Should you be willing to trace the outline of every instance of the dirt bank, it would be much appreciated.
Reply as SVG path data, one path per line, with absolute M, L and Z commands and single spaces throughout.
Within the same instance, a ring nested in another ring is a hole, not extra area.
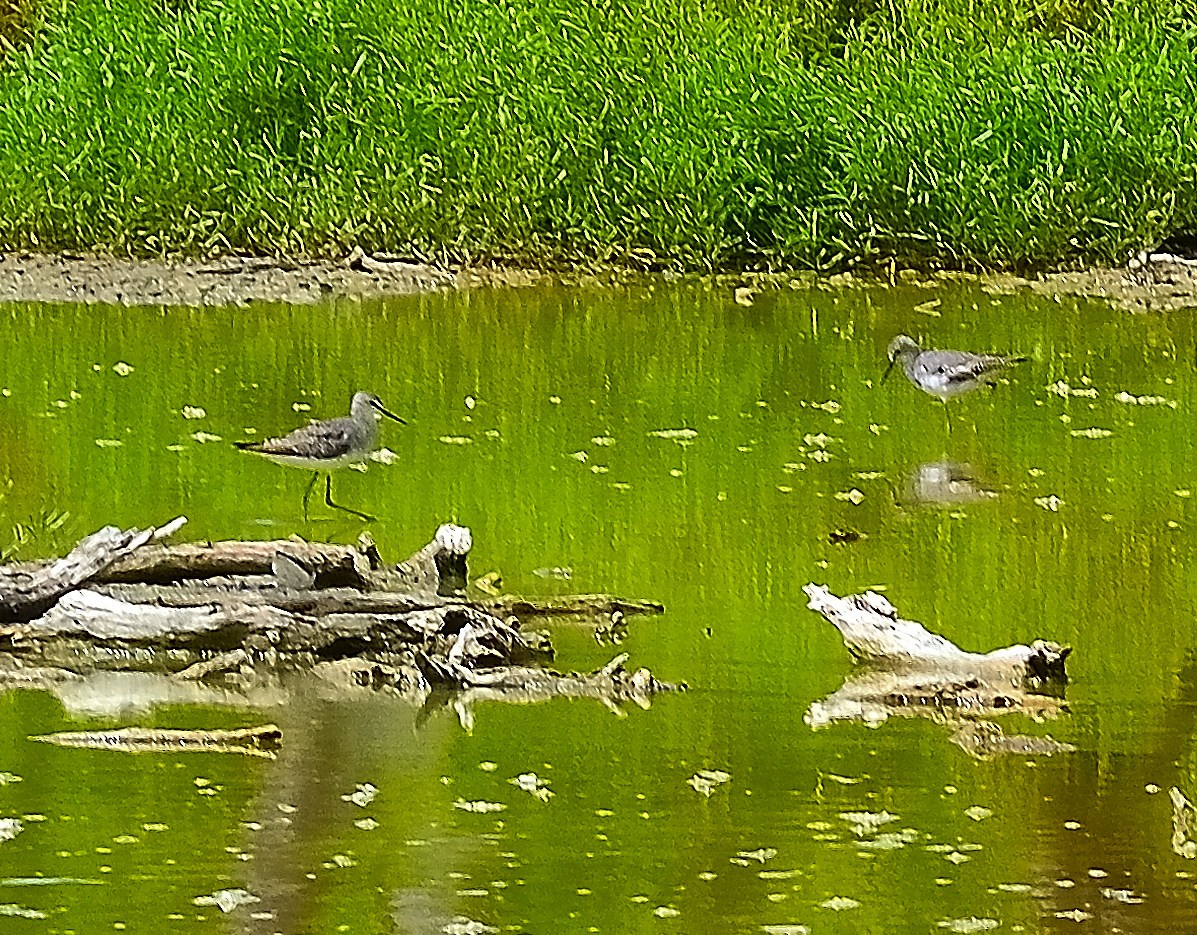
M 337 296 L 371 297 L 432 291 L 457 285 L 457 275 L 422 264 L 374 259 L 358 253 L 339 263 L 285 261 L 232 257 L 206 261 L 163 261 L 34 254 L 0 256 L 0 302 L 78 302 L 126 305 L 223 306 L 260 302 L 311 304 Z
M 1012 284 L 1050 295 L 1087 297 L 1104 299 L 1119 307 L 1135 312 L 1166 311 L 1197 307 L 1197 260 L 1164 253 L 1158 253 L 1137 257 L 1126 267 L 1114 269 L 1097 268 L 1073 272 L 1046 274 L 1034 280 L 1012 278 Z
M 39 254 L 0 255 L 0 302 L 72 302 L 164 306 L 223 306 L 262 302 L 312 304 L 337 297 L 369 298 L 477 286 L 521 286 L 547 278 L 568 282 L 621 282 L 630 271 L 610 270 L 552 274 L 508 268 L 449 270 L 381 255 L 372 256 L 356 251 L 340 262 L 228 257 L 208 261 L 123 259 Z M 1035 279 L 1003 274 L 980 278 L 993 293 L 1013 293 L 1024 289 L 1043 294 L 1104 299 L 1130 311 L 1168 311 L 1197 306 L 1197 260 L 1162 254 L 1142 255 L 1126 267 L 1043 274 Z M 829 277 L 746 274 L 752 292 L 787 283 L 868 285 L 867 277 Z

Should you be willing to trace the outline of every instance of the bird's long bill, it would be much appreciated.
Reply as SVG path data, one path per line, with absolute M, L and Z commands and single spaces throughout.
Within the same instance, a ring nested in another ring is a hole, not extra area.
M 375 409 L 385 416 L 401 424 L 407 424 L 406 421 L 388 410 L 379 403 L 371 403 Z
M 880 382 L 884 383 L 888 377 L 893 368 L 897 358 L 895 357 L 890 359 L 888 364 L 884 372 Z

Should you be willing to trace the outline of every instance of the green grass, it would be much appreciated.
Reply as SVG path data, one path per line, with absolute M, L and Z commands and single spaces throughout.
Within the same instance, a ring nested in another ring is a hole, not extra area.
M 35 13 L 32 0 L 0 0 L 0 57 L 8 51 L 27 43 L 31 38 L 36 25 Z
M 149 254 L 233 250 L 275 254 L 339 254 L 353 246 L 455 260 L 500 257 L 535 263 L 594 258 L 697 269 L 742 264 L 820 267 L 884 258 L 994 267 L 1113 261 L 1197 226 L 1197 2 L 1191 0 L 450 0 L 59 0 L 39 9 L 43 21 L 33 41 L 8 52 L 0 68 L 0 248 L 93 249 Z

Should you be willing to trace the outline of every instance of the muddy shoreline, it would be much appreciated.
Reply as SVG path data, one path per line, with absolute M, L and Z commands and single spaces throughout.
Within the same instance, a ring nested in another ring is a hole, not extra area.
M 546 279 L 568 283 L 624 281 L 630 270 L 578 270 L 567 274 L 507 268 L 446 269 L 387 255 L 368 255 L 356 250 L 340 262 L 233 257 L 204 260 L 150 260 L 64 254 L 0 254 L 0 302 L 83 303 L 134 306 L 227 306 L 253 303 L 314 304 L 336 298 L 363 299 L 475 287 L 525 286 Z M 966 279 L 983 282 L 988 291 L 1003 293 L 1027 290 L 1053 296 L 1102 299 L 1134 312 L 1169 311 L 1197 306 L 1197 259 L 1160 253 L 1140 256 L 1124 267 L 1048 273 L 1033 277 L 997 273 L 984 275 L 904 270 L 895 278 L 907 281 Z M 718 274 L 716 282 L 733 284 L 736 302 L 749 305 L 757 295 L 777 287 L 841 288 L 895 282 L 893 274 L 842 274 L 822 277 L 811 274 L 746 274 Z
M 1008 279 L 1011 288 L 1027 288 L 1046 295 L 1105 299 L 1117 307 L 1134 312 L 1171 311 L 1197 307 L 1197 259 L 1164 253 L 1142 254 L 1123 268 L 1101 268 L 1045 274 L 1035 279 L 1024 279 L 1020 277 L 998 277 L 998 283 Z

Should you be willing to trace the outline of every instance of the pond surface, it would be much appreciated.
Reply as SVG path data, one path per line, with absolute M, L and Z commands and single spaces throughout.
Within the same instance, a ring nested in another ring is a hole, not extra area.
M 22 818 L 23 832 L 0 844 L 0 907 L 5 931 L 86 932 L 440 933 L 457 916 L 512 932 L 664 933 L 1191 930 L 1197 922 L 1197 863 L 1173 852 L 1171 786 L 1197 796 L 1193 469 L 1194 328 L 1191 316 L 1132 316 L 1092 303 L 991 295 L 973 285 L 770 292 L 741 307 L 728 288 L 660 283 L 620 290 L 550 288 L 434 295 L 316 308 L 256 307 L 221 312 L 9 305 L 0 311 L 6 354 L 0 374 L 0 546 L 23 556 L 56 554 L 101 524 L 156 525 L 184 512 L 187 538 L 304 536 L 353 542 L 363 525 L 316 505 L 305 523 L 300 502 L 308 476 L 234 451 L 229 441 L 345 412 L 353 390 L 373 390 L 410 425 L 382 424 L 382 441 L 398 459 L 335 477 L 336 499 L 380 516 L 369 529 L 392 561 L 415 551 L 444 520 L 473 528 L 472 575 L 498 570 L 509 592 L 609 592 L 664 601 L 665 616 L 636 620 L 622 646 L 598 645 L 587 631 L 556 628 L 559 666 L 590 670 L 619 653 L 691 689 L 617 716 L 593 701 L 476 707 L 470 732 L 448 705 L 417 711 L 381 694 L 348 704 L 303 691 L 276 702 L 113 707 L 120 687 L 61 695 L 15 689 L 0 696 L 0 817 Z M 807 609 L 801 586 L 813 580 L 841 593 L 881 588 L 902 613 L 974 651 L 1042 637 L 1073 645 L 1065 707 L 1053 721 L 1006 715 L 1003 728 L 1076 745 L 1053 756 L 971 757 L 930 717 L 809 728 L 802 715 L 843 683 L 852 666 L 836 630 Z M 107 726 L 241 727 L 274 721 L 285 729 L 283 753 L 274 761 L 210 754 L 136 755 L 31 744 L 29 734 Z M 885 344 L 900 331 L 941 346 L 1031 355 L 997 387 L 943 405 L 896 376 L 881 385 Z M 197 898 L 241 887 L 262 900 L 225 913 Z M 731 775 L 706 797 L 686 783 L 702 768 Z M 532 771 L 555 795 L 543 802 L 510 782 Z M 943 485 L 944 462 L 967 464 L 972 481 Z M 378 792 L 364 807 L 344 798 L 367 782 Z M 505 811 L 464 812 L 456 801 L 502 803 Z

